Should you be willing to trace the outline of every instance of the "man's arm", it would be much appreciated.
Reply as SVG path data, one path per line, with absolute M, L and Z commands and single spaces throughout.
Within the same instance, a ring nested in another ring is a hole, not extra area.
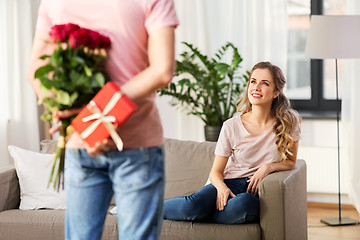
M 175 42 L 174 27 L 164 27 L 156 30 L 149 35 L 148 48 L 149 66 L 126 83 L 121 87 L 123 92 L 135 102 L 140 102 L 141 100 L 154 93 L 158 90 L 168 85 L 172 78 L 174 73 L 175 59 L 174 61 Z
M 128 82 L 121 86 L 122 91 L 136 103 L 140 102 L 147 97 L 155 93 L 159 89 L 165 87 L 172 79 L 174 72 L 175 61 L 174 56 L 175 43 L 174 28 L 172 27 L 165 27 L 158 29 L 149 35 L 148 48 L 149 66 L 131 79 Z M 87 148 L 87 152 L 92 156 L 100 154 L 116 147 L 115 143 L 110 139 L 105 139 L 102 143 L 98 142 L 95 147 Z

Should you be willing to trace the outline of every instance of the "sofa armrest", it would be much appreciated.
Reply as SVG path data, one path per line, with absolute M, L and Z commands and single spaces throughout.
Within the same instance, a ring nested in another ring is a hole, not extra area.
M 262 231 L 262 240 L 303 240 L 307 239 L 307 201 L 306 168 L 306 164 L 304 160 L 298 159 L 295 167 L 293 170 L 277 172 L 271 174 L 264 178 L 259 187 L 260 211 L 260 224 Z
M 17 176 L 16 171 L 13 165 L 12 165 L 0 168 L 0 212 L 3 211 L 10 209 L 15 209 L 19 207 L 20 201 L 20 193 L 19 184 Z

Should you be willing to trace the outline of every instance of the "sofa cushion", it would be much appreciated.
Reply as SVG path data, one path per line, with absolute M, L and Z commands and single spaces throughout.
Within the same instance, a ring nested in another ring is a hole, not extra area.
M 240 240 L 261 240 L 261 230 L 259 224 L 238 224 L 230 225 L 222 224 L 206 223 L 187 221 L 178 221 L 164 220 L 162 230 L 161 236 L 161 240 L 169 239 L 184 240 L 194 239 L 199 240 L 212 240 L 225 239 L 229 240 L 233 239 Z
M 165 145 L 164 143 L 165 153 L 166 183 L 165 188 L 165 199 L 183 195 L 187 195 L 197 191 L 204 186 L 208 178 L 212 165 L 215 156 L 214 153 L 216 142 L 203 142 L 185 141 L 170 139 L 165 139 Z
M 60 209 L 64 209 L 66 206 L 66 193 L 62 190 L 59 192 L 55 191 L 52 186 L 47 187 L 52 165 L 51 161 L 54 156 L 53 154 L 44 154 L 30 151 L 14 146 L 9 146 L 9 151 L 14 160 L 17 175 L 19 179 L 20 191 L 20 209 L 24 210 L 45 208 Z
M 20 240 L 24 239 L 29 240 L 50 240 L 64 240 L 64 234 L 65 210 L 8 210 L 6 211 L 0 212 L 0 240 Z M 113 240 L 118 239 L 118 235 L 117 220 L 115 216 L 107 214 L 102 239 Z

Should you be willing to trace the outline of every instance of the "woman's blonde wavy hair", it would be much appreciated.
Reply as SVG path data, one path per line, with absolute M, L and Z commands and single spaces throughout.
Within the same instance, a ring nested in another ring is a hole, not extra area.
M 298 115 L 296 111 L 291 108 L 288 98 L 284 95 L 283 90 L 286 83 L 286 80 L 281 69 L 274 65 L 269 62 L 260 62 L 255 65 L 251 71 L 249 80 L 251 80 L 251 76 L 253 72 L 257 69 L 267 69 L 271 72 L 275 85 L 275 91 L 279 91 L 279 95 L 272 101 L 271 111 L 276 120 L 273 130 L 276 135 L 277 139 L 276 144 L 277 148 L 281 155 L 281 160 L 286 160 L 288 155 L 292 155 L 290 149 L 294 143 L 294 142 L 290 134 L 293 129 L 297 124 L 298 119 Z M 252 105 L 249 100 L 248 93 L 249 83 L 247 89 L 245 93 L 236 103 L 237 111 L 241 113 L 241 115 L 252 111 Z

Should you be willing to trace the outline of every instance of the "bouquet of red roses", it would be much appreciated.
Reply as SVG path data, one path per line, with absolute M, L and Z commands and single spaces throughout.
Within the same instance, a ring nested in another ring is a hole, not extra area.
M 53 44 L 58 44 L 52 55 L 47 55 L 41 56 L 41 60 L 47 60 L 46 64 L 35 71 L 35 78 L 40 80 L 41 84 L 41 89 L 44 97 L 41 102 L 47 108 L 46 112 L 42 115 L 42 119 L 46 121 L 52 121 L 52 116 L 51 112 L 55 110 L 63 110 L 73 108 L 81 108 L 89 102 L 104 85 L 108 78 L 105 73 L 104 62 L 107 58 L 106 49 L 110 48 L 111 43 L 109 38 L 99 33 L 86 28 L 82 28 L 75 24 L 69 23 L 68 24 L 56 25 L 51 28 L 50 34 Z M 60 128 L 60 136 L 49 181 L 49 185 L 52 181 L 55 189 L 59 190 L 61 184 L 63 187 L 64 175 L 65 145 L 67 134 L 67 129 L 74 117 L 67 119 L 62 119 L 62 124 Z

